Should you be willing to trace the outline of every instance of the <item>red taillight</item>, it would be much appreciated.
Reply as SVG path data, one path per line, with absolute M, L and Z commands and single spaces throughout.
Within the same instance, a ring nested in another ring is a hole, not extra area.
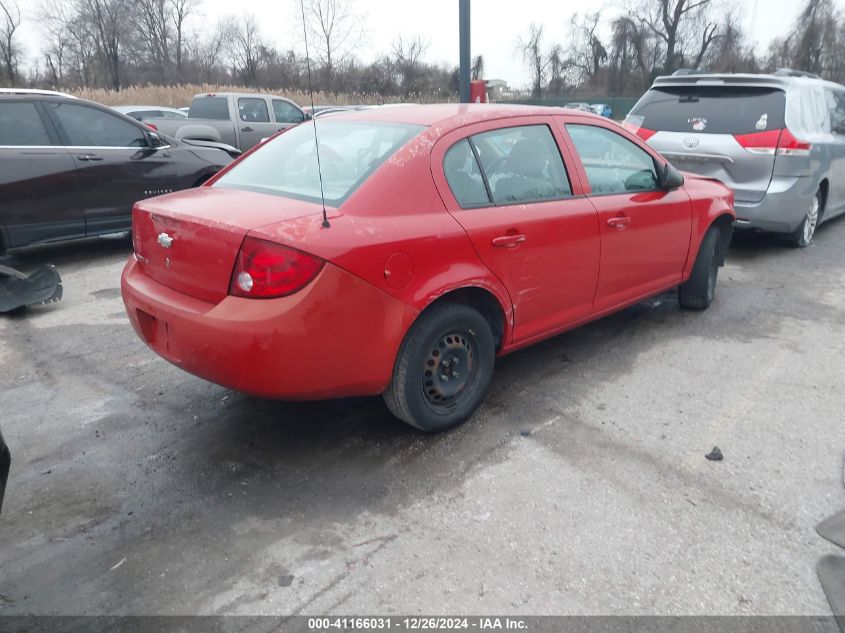
M 646 141 L 656 134 L 656 130 L 647 129 L 627 121 L 622 124 L 624 128 L 640 137 L 644 141 Z
M 145 123 L 146 126 L 155 131 L 157 131 L 157 127 L 155 124 L 149 123 Z
M 788 129 L 777 129 L 768 131 L 734 136 L 738 143 L 744 148 L 751 153 L 764 155 L 797 156 L 808 156 L 811 149 L 811 143 L 796 139 Z
M 812 145 L 811 143 L 797 139 L 793 135 L 788 129 L 783 129 L 778 145 L 777 154 L 784 156 L 809 156 Z
M 274 298 L 289 295 L 303 288 L 315 278 L 325 264 L 323 260 L 297 250 L 275 243 L 250 237 L 246 237 L 238 253 L 229 289 L 229 295 L 253 298 Z

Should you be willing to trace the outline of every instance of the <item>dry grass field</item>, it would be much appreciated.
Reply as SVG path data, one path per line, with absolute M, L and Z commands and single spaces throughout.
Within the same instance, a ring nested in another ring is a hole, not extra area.
M 118 91 L 98 88 L 94 89 L 77 89 L 69 92 L 79 97 L 107 105 L 154 105 L 174 107 L 188 106 L 194 94 L 214 92 L 264 92 L 284 97 L 304 106 L 310 104 L 311 100 L 308 93 L 283 89 L 257 89 L 240 86 L 232 86 L 185 84 L 181 85 L 158 86 L 154 85 L 131 86 Z M 314 103 L 318 105 L 369 104 L 379 104 L 406 101 L 424 103 L 448 101 L 456 99 L 451 95 L 415 95 L 407 99 L 396 97 L 385 97 L 376 93 L 338 93 L 314 92 Z

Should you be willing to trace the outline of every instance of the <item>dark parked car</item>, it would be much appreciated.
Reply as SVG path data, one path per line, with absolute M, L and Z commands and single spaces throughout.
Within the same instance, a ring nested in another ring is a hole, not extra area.
M 199 185 L 232 161 L 238 150 L 221 144 L 204 141 L 178 141 L 155 132 L 141 123 L 104 106 L 57 93 L 0 89 L 0 250 L 44 242 L 85 237 L 131 230 L 131 206 L 141 199 Z

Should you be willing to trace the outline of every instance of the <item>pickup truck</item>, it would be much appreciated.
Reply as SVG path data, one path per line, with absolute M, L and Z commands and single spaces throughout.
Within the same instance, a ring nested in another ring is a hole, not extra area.
M 160 133 L 180 140 L 184 139 L 210 141 L 231 145 L 245 152 L 266 138 L 279 131 L 296 125 L 312 117 L 291 101 L 278 96 L 252 93 L 209 93 L 194 96 L 186 118 L 181 119 L 163 118 L 145 118 L 144 123 Z

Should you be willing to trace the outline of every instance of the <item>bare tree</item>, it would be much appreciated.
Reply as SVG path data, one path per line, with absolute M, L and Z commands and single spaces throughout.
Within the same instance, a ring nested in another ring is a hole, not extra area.
M 400 36 L 392 43 L 389 63 L 397 86 L 406 96 L 425 89 L 420 79 L 424 72 L 424 68 L 421 59 L 428 47 L 428 43 L 420 37 L 406 40 Z
M 168 0 L 133 0 L 132 9 L 128 14 L 131 21 L 136 38 L 141 42 L 146 52 L 148 61 L 160 77 L 170 61 L 171 22 L 170 17 L 170 4 Z
M 525 39 L 520 39 L 517 44 L 517 51 L 522 57 L 530 73 L 532 86 L 532 96 L 536 98 L 542 97 L 543 91 L 546 81 L 548 68 L 550 60 L 543 48 L 543 26 L 532 23 L 529 28 L 529 33 Z
M 184 55 L 185 27 L 186 20 L 194 11 L 196 4 L 196 0 L 169 0 L 171 12 L 171 18 L 175 34 L 175 60 L 177 76 L 181 76 Z
M 207 83 L 212 83 L 217 69 L 225 52 L 228 29 L 222 22 L 218 22 L 213 28 L 207 31 L 197 31 L 187 40 L 186 48 L 198 71 L 200 81 Z
M 121 79 L 121 56 L 128 37 L 127 27 L 128 23 L 128 0 L 79 0 L 80 4 L 79 10 L 80 18 L 90 25 L 90 33 L 94 42 L 99 60 L 108 77 L 110 87 L 115 90 L 120 90 L 122 86 Z
M 604 63 L 608 61 L 608 54 L 605 45 L 597 35 L 601 20 L 601 11 L 581 16 L 577 14 L 573 16 L 570 25 L 571 38 L 569 48 L 569 59 L 573 67 L 579 72 L 581 81 L 594 82 L 601 71 Z
M 484 74 L 485 64 L 484 57 L 481 55 L 477 55 L 474 59 L 472 63 L 471 70 L 471 80 L 479 80 L 483 79 Z
M 362 16 L 354 11 L 352 0 L 296 0 L 301 22 L 304 16 L 304 28 L 308 35 L 309 42 L 330 81 L 336 67 L 344 62 L 363 37 Z
M 251 14 L 246 14 L 237 20 L 233 20 L 227 35 L 228 43 L 228 53 L 233 67 L 247 85 L 252 86 L 257 85 L 258 73 L 263 55 L 267 48 L 260 32 L 255 16 Z
M 0 61 L 3 65 L 4 75 L 9 84 L 14 84 L 17 77 L 17 73 L 20 50 L 17 40 L 17 31 L 21 23 L 20 9 L 15 0 L 0 0 Z
M 629 15 L 639 16 L 662 42 L 665 48 L 663 72 L 670 73 L 687 64 L 697 68 L 709 48 L 719 35 L 717 26 L 710 18 L 711 0 L 638 0 L 629 11 Z

